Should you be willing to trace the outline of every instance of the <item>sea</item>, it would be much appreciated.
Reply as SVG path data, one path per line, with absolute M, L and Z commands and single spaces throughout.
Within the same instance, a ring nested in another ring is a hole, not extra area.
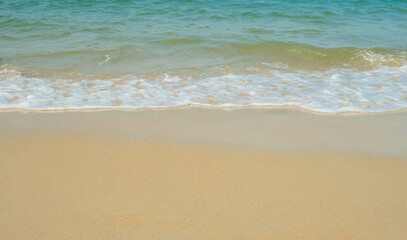
M 0 110 L 52 110 L 165 108 L 187 106 L 197 106 L 227 108 L 232 107 L 294 107 L 306 110 L 329 113 L 377 113 L 407 109 L 407 0 L 169 0 L 0 0 Z

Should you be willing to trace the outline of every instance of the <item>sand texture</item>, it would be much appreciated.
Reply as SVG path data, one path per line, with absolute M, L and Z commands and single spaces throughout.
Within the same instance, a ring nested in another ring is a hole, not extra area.
M 128 113 L 113 112 L 117 121 L 100 120 L 97 113 L 76 113 L 68 115 L 6 113 L 2 115 L 0 141 L 0 239 L 90 239 L 234 239 L 238 240 L 293 239 L 306 239 L 361 240 L 378 239 L 403 240 L 407 238 L 407 158 L 398 154 L 373 154 L 356 152 L 315 151 L 311 146 L 309 151 L 275 149 L 263 145 L 256 147 L 241 147 L 244 141 L 237 140 L 230 146 L 216 142 L 203 144 L 211 139 L 202 137 L 208 130 L 201 127 L 180 129 L 178 135 L 183 139 L 169 140 L 174 124 L 167 122 L 168 131 L 158 135 L 127 128 L 119 134 L 113 134 L 106 126 L 116 127 L 128 120 Z M 208 111 L 219 121 L 210 124 L 215 128 L 223 125 L 222 113 Z M 256 124 L 244 127 L 238 124 L 230 125 L 237 131 L 246 132 Z M 152 128 L 165 128 L 156 121 L 144 121 L 145 126 Z M 178 119 L 188 119 L 191 111 L 184 111 Z M 168 112 L 162 111 L 160 116 L 168 116 L 167 120 L 175 117 Z M 101 128 L 94 133 L 88 129 L 92 124 Z M 191 140 L 188 136 L 201 136 L 200 141 Z M 5 130 L 5 125 L 21 130 Z M 195 125 L 202 124 L 202 118 L 196 120 Z M 343 123 L 345 133 L 352 134 Z M 361 134 L 354 137 L 361 139 L 367 136 Z M 308 134 L 302 134 L 299 140 L 306 138 Z M 32 123 L 25 129 L 21 124 Z M 50 117 L 55 118 L 52 124 L 48 121 Z M 259 121 L 265 115 L 258 113 Z M 360 121 L 369 125 L 369 119 Z M 142 112 L 132 116 L 143 116 Z M 152 113 L 144 112 L 144 116 Z

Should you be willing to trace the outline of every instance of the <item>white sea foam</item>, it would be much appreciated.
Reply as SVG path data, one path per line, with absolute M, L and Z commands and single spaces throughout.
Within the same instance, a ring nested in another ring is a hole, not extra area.
M 370 65 L 374 65 L 383 66 L 383 64 L 389 64 L 394 63 L 398 64 L 402 62 L 406 64 L 407 58 L 407 52 L 405 51 L 400 51 L 397 56 L 390 54 L 382 54 L 376 53 L 371 50 L 364 50 L 357 53 L 353 59 L 357 57 L 360 57 L 366 62 Z
M 105 60 L 101 62 L 98 64 L 99 66 L 109 61 L 111 58 L 109 55 L 105 55 Z
M 180 106 L 192 104 L 196 105 L 225 107 L 236 106 L 295 106 L 315 111 L 330 112 L 356 111 L 361 112 L 377 112 L 392 111 L 407 108 L 407 65 L 399 67 L 388 67 L 367 71 L 333 70 L 322 72 L 290 72 L 283 70 L 275 70 L 263 75 L 241 75 L 229 74 L 222 76 L 185 80 L 177 76 L 164 75 L 162 80 L 154 80 L 133 76 L 129 76 L 107 80 L 85 80 L 79 81 L 67 79 L 48 79 L 27 77 L 15 70 L 6 69 L 0 70 L 0 108 L 7 109 L 17 108 L 37 110 L 83 109 L 92 108 L 131 108 L 136 109 L 148 107 L 167 107 Z

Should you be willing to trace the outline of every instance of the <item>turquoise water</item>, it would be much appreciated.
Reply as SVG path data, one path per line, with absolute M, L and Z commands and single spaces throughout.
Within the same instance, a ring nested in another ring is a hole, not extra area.
M 296 106 L 312 110 L 331 112 L 351 111 L 378 112 L 407 108 L 407 0 L 313 1 L 258 1 L 186 1 L 133 1 L 127 0 L 101 1 L 66 1 L 48 0 L 40 1 L 0 1 L 0 104 L 2 108 L 49 109 L 121 107 L 131 108 L 176 106 L 192 104 L 218 106 L 249 106 L 253 105 Z

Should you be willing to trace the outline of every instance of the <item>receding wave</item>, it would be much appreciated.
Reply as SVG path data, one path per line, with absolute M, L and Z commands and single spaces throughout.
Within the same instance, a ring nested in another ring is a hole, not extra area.
M 5 68 L 0 71 L 0 108 L 7 109 L 49 110 L 126 108 L 130 109 L 151 108 L 160 108 L 191 105 L 222 107 L 277 106 L 275 107 L 294 106 L 310 110 L 331 113 L 352 111 L 361 113 L 395 111 L 407 108 L 407 65 L 395 67 L 383 67 L 372 70 L 358 71 L 343 69 L 320 71 L 288 71 L 284 65 L 264 62 L 263 65 L 271 71 L 252 74 L 230 74 L 197 77 L 193 79 L 176 75 L 163 73 L 152 76 L 143 76 L 131 75 L 102 79 L 96 78 L 88 79 L 80 75 L 74 78 L 48 78 L 32 77 L 11 68 Z

